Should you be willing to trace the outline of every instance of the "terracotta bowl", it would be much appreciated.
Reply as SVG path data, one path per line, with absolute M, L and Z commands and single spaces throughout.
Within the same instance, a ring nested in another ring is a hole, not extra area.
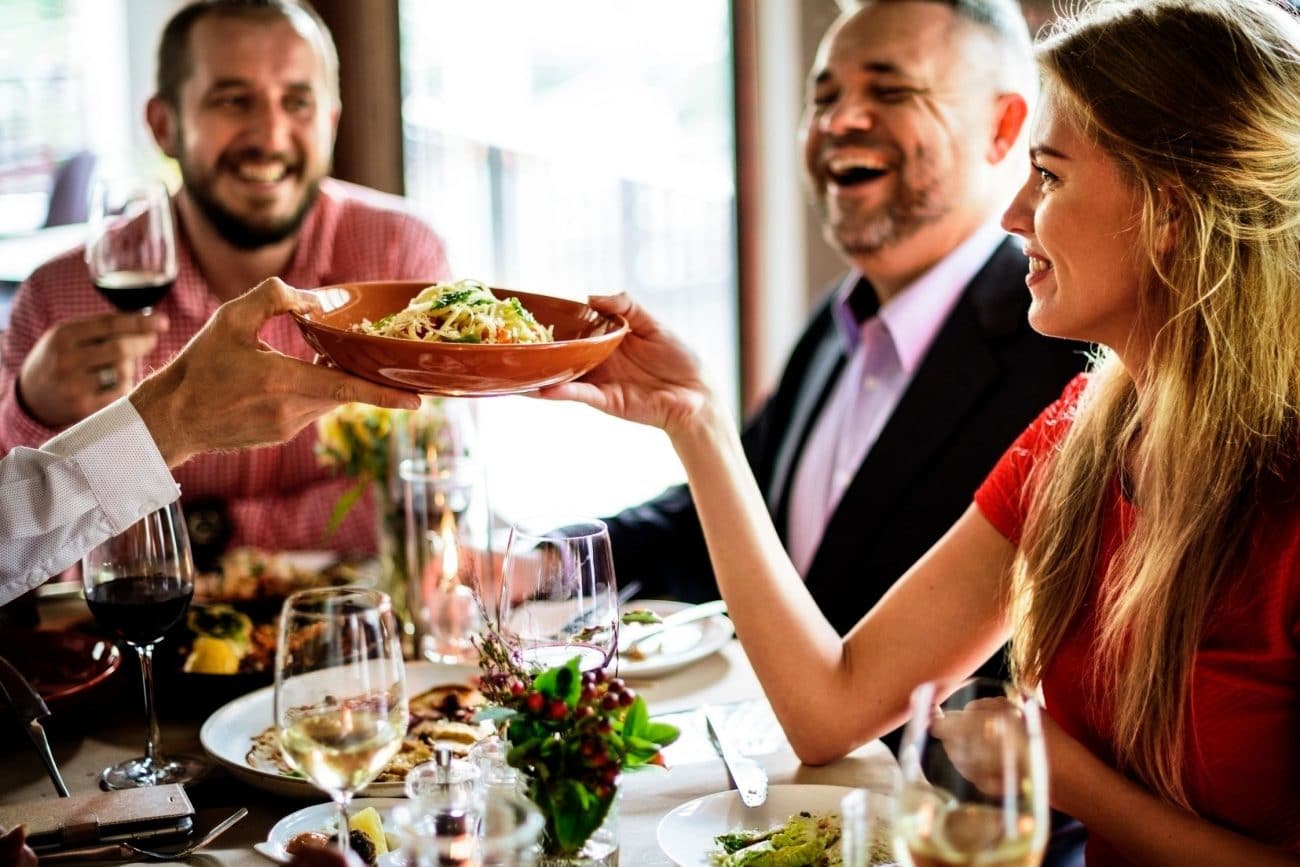
M 555 342 L 547 344 L 495 345 L 428 342 L 366 335 L 348 329 L 365 318 L 373 322 L 404 307 L 429 282 L 397 281 L 352 283 L 310 290 L 320 299 L 321 311 L 293 315 L 309 344 L 326 360 L 346 371 L 378 383 L 424 393 L 452 396 L 491 396 L 525 392 L 577 378 L 599 364 L 614 351 L 629 329 L 624 319 L 600 314 L 586 304 L 539 294 L 492 288 L 498 298 L 517 297 L 542 325 L 552 326 Z

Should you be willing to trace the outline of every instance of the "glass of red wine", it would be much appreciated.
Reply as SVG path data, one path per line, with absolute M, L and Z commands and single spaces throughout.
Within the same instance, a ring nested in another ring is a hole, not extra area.
M 109 790 L 188 782 L 207 772 L 207 762 L 188 755 L 162 756 L 159 745 L 159 728 L 154 698 L 152 660 L 154 647 L 184 615 L 194 592 L 193 565 L 184 517 L 177 501 L 143 517 L 121 533 L 92 548 L 82 560 L 82 577 L 87 603 L 98 625 L 109 631 L 115 639 L 134 648 L 140 660 L 148 729 L 144 756 L 113 765 L 101 772 L 101 786 Z
M 165 185 L 158 179 L 132 176 L 108 176 L 97 178 L 91 190 L 88 212 L 89 230 L 85 251 L 85 258 L 93 284 L 113 306 L 124 312 L 140 311 L 147 315 L 170 289 L 177 276 L 176 244 L 169 193 Z

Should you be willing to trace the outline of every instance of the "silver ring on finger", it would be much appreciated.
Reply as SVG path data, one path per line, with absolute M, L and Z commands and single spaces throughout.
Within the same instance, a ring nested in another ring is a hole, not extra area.
M 117 368 L 111 365 L 107 365 L 97 368 L 95 372 L 100 392 L 107 392 L 116 389 L 119 383 L 119 378 Z

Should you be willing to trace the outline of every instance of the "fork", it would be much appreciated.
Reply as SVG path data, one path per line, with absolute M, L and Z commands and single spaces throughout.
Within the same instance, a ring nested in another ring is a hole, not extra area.
M 231 827 L 245 817 L 249 811 L 242 807 L 234 813 L 216 825 L 199 839 L 177 851 L 165 853 L 142 848 L 130 843 L 122 842 L 93 847 L 61 851 L 45 854 L 40 857 L 40 864 L 67 861 L 120 859 L 141 858 L 152 861 L 169 861 L 184 858 L 205 847 Z

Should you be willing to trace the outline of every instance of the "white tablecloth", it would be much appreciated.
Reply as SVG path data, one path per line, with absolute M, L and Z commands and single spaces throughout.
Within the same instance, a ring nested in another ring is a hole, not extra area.
M 682 738 L 665 752 L 670 769 L 626 774 L 620 808 L 620 863 L 629 867 L 671 864 L 658 847 L 655 835 L 660 819 L 675 806 L 700 796 L 730 788 L 728 774 L 708 743 L 700 708 L 705 703 L 718 705 L 735 719 L 725 724 L 729 732 L 745 733 L 739 745 L 767 768 L 771 783 L 814 783 L 888 788 L 897 765 L 884 746 L 874 741 L 840 762 L 816 769 L 799 764 L 775 721 L 739 642 L 732 641 L 718 654 L 681 671 L 649 682 L 630 682 L 646 698 L 655 717 L 665 715 L 682 729 Z M 279 818 L 309 803 L 285 799 L 248 787 L 220 770 L 188 791 L 199 812 L 195 821 L 200 830 L 211 826 L 239 806 L 249 806 L 249 816 L 207 848 L 205 862 L 216 867 L 266 867 L 271 863 L 251 849 Z M 120 687 L 117 706 L 102 714 L 103 725 L 80 723 L 80 734 L 52 732 L 55 754 L 69 788 L 73 793 L 94 790 L 100 768 L 140 752 L 144 734 L 143 713 L 133 689 Z M 0 804 L 56 797 L 36 753 L 14 737 L 0 751 Z M 202 720 L 167 720 L 168 698 L 160 692 L 159 705 L 164 716 L 163 743 L 165 751 L 203 753 L 197 735 Z M 119 687 L 134 686 L 129 677 Z

